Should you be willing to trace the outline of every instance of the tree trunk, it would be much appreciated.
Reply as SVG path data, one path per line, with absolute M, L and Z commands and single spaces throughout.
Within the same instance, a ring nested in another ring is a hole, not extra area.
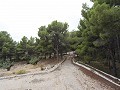
M 113 68 L 114 76 L 118 77 L 117 76 L 117 72 L 116 65 L 116 61 L 114 55 L 114 53 L 111 49 L 110 52 L 110 56 L 111 54 Z
M 113 68 L 114 74 L 117 78 L 117 74 L 116 63 L 115 58 L 113 61 Z
M 51 58 L 51 52 L 49 55 L 49 58 Z
M 45 60 L 46 58 L 46 52 L 45 54 Z
M 117 51 L 118 50 L 117 54 L 118 56 L 118 60 L 120 64 L 120 48 L 119 39 L 119 35 L 116 35 L 117 39 L 116 42 L 117 40 L 117 49 L 118 47 Z
M 59 54 L 58 49 L 53 49 L 55 50 L 54 57 L 57 58 L 57 62 L 59 59 Z
M 108 63 L 109 71 L 111 71 L 111 69 L 110 58 L 108 56 Z
M 60 56 L 61 54 L 61 61 L 63 58 L 63 53 L 61 52 Z
M 59 55 L 58 48 L 58 44 L 57 47 L 57 51 L 56 49 L 57 58 L 57 62 L 59 59 Z
M 9 56 L 11 62 L 12 58 L 10 55 L 10 58 Z

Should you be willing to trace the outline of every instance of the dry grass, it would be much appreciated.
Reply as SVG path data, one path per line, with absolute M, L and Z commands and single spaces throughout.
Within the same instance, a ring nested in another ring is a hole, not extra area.
M 16 62 L 14 65 L 14 66 L 11 67 L 10 71 L 8 71 L 5 69 L 0 69 L 0 77 L 13 75 L 16 74 L 24 74 L 29 72 L 33 72 L 42 71 L 46 69 L 46 68 L 49 69 L 54 67 L 54 65 L 55 65 L 59 62 L 55 59 L 57 58 L 52 58 L 50 59 L 44 59 L 39 61 L 36 65 L 28 64 L 26 64 L 28 63 L 24 61 L 20 62 Z
M 14 73 L 17 74 L 24 74 L 28 72 L 25 70 L 20 70 Z

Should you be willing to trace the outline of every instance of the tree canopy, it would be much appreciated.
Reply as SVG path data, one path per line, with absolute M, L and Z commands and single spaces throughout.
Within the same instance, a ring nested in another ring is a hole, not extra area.
M 87 7 L 86 3 L 85 5 L 84 3 L 83 6 L 82 13 L 83 19 L 80 20 L 78 28 L 80 31 L 81 38 L 83 38 L 83 40 L 81 44 L 79 44 L 76 50 L 76 51 L 80 57 L 82 55 L 84 60 L 88 60 L 86 61 L 90 63 L 90 61 L 95 60 L 98 58 L 106 59 L 108 62 L 109 64 L 111 61 L 113 67 L 114 75 L 117 76 L 116 63 L 116 62 L 120 62 L 120 41 L 119 43 L 120 37 L 120 6 L 119 8 L 120 1 L 118 0 L 92 0 L 93 2 L 94 3 L 92 8 Z

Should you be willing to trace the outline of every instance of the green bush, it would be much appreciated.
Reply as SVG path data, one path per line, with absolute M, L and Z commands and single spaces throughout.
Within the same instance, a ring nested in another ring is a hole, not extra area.
M 9 61 L 0 61 L 0 68 L 7 69 L 7 71 L 9 71 L 11 66 L 14 64 L 14 63 L 8 60 Z
M 4 61 L 3 59 L 0 59 L 0 68 L 2 68 Z
M 29 63 L 34 65 L 38 63 L 37 62 L 40 60 L 36 57 L 32 57 L 29 61 Z
M 94 61 L 89 64 L 94 67 L 107 73 L 109 73 L 109 71 L 108 67 L 106 67 L 103 63 L 96 61 Z
M 84 62 L 86 63 L 90 63 L 91 60 L 92 62 L 92 57 L 86 55 L 85 57 L 84 55 Z

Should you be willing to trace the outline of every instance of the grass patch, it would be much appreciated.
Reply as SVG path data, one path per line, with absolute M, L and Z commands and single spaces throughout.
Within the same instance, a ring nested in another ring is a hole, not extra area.
M 23 74 L 27 73 L 26 70 L 20 70 L 15 73 L 16 74 Z

